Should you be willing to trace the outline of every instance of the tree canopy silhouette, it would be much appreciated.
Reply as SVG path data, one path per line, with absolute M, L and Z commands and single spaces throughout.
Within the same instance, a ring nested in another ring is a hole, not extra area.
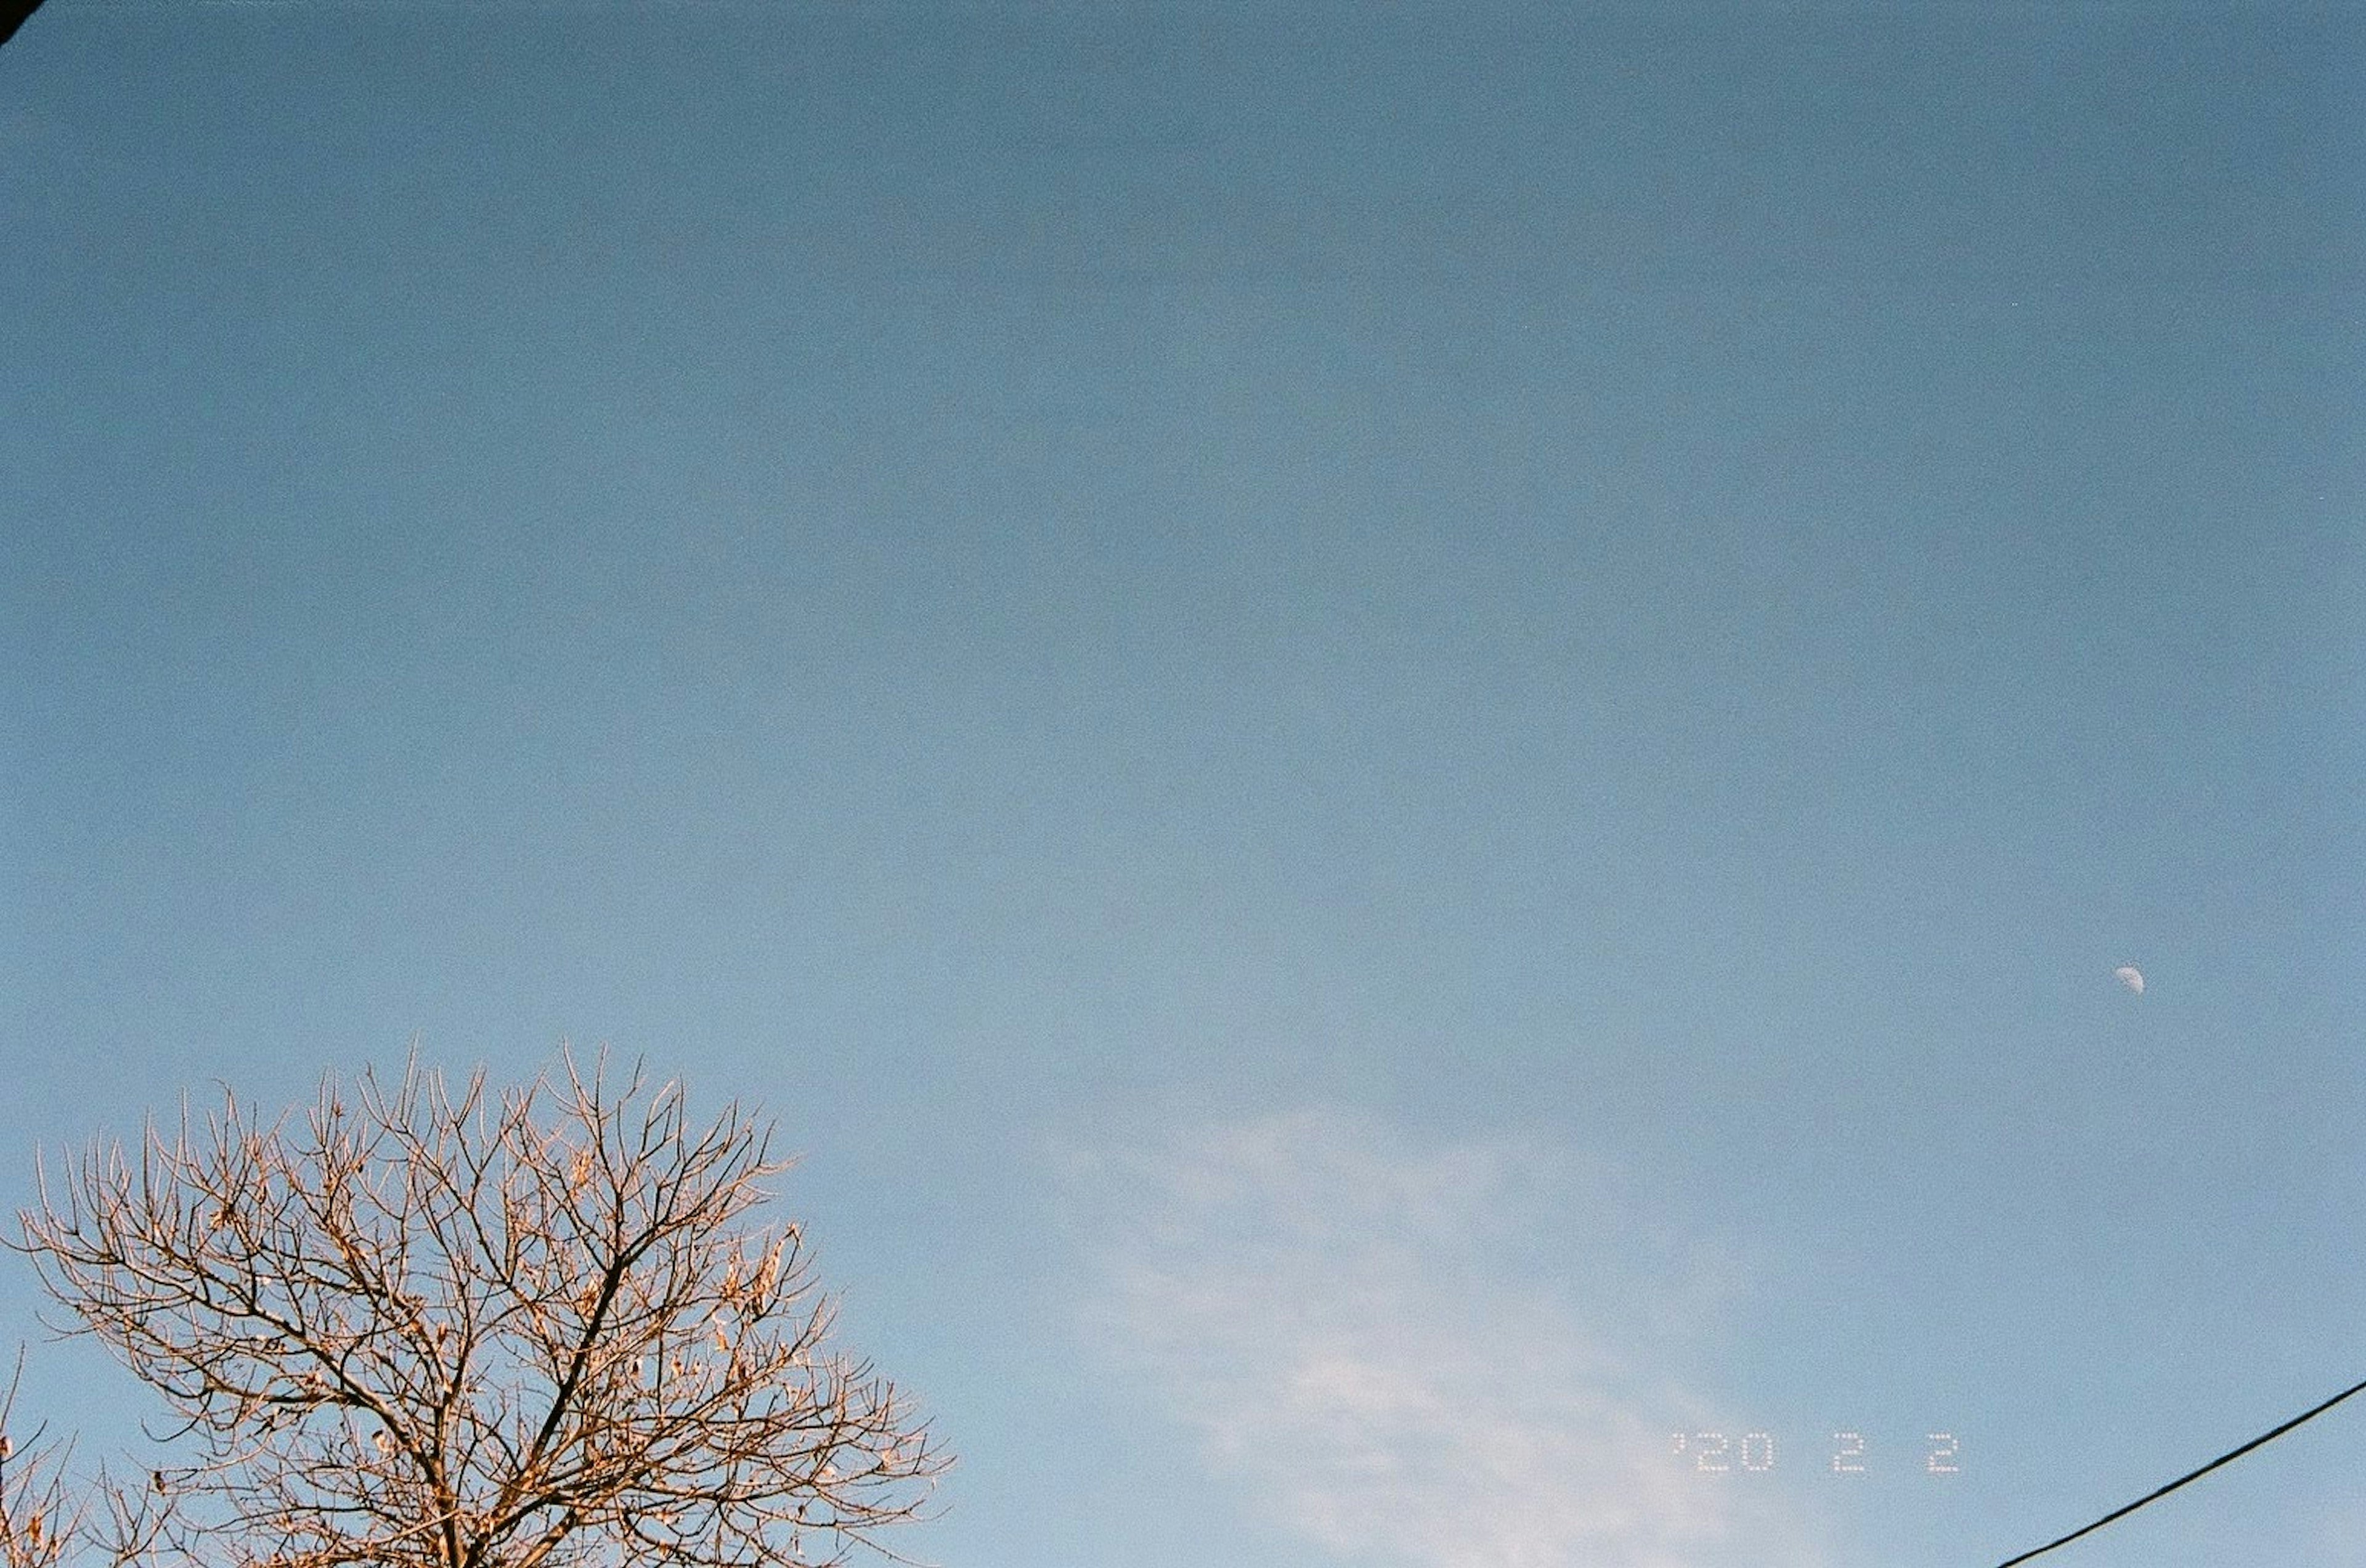
M 310 1109 L 260 1122 L 234 1099 L 169 1137 L 152 1124 L 135 1150 L 96 1142 L 56 1180 L 47 1169 L 15 1246 L 31 1258 L 51 1294 L 168 1403 L 191 1461 L 109 1493 L 109 1517 L 138 1524 L 137 1557 L 277 1568 L 385 1564 L 426 1568 L 731 1568 L 842 1562 L 884 1527 L 916 1517 L 946 1461 L 905 1394 L 830 1344 L 833 1307 L 815 1285 L 796 1225 L 751 1226 L 765 1179 L 786 1167 L 769 1154 L 772 1133 L 734 1104 L 703 1128 L 688 1122 L 681 1088 L 634 1074 L 618 1089 L 569 1057 L 520 1089 L 492 1092 L 481 1069 L 456 1094 L 414 1059 L 391 1088 L 366 1073 L 349 1089 L 331 1076 Z

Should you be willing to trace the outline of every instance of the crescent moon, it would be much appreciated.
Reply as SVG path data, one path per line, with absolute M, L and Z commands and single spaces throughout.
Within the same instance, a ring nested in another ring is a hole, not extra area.
M 2114 976 L 2133 993 L 2141 995 L 2145 988 L 2145 979 L 2141 972 L 2132 965 L 2124 965 L 2113 970 Z

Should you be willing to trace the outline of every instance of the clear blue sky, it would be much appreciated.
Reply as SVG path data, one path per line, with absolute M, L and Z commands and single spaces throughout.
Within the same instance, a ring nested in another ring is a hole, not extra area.
M 269 1104 L 403 1052 L 515 1077 L 594 1043 L 777 1114 L 848 1341 L 916 1391 L 963 1461 L 905 1549 L 955 1568 L 1983 1568 L 2123 1502 L 2366 1374 L 2366 1078 L 2357 1004 L 2366 976 L 2366 10 L 2315 5 L 650 4 L 51 0 L 0 53 L 0 1201 L 27 1198 L 34 1156 L 225 1081 Z M 2345 1409 L 2052 1560 L 2070 1568 L 2366 1563 L 2366 1410 Z M 84 1347 L 39 1344 L 29 1272 L 0 1257 L 0 1342 L 36 1337 L 29 1399 L 112 1441 L 139 1392 Z M 1697 1473 L 1711 1431 L 1757 1468 Z M 1837 1431 L 1862 1436 L 1865 1473 L 1831 1472 Z

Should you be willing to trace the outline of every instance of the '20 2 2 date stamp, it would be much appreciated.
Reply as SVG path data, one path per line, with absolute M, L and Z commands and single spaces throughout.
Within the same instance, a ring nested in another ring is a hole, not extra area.
M 1865 1476 L 1879 1471 L 1910 1472 L 1944 1478 L 1961 1473 L 1962 1446 L 1954 1432 L 1926 1432 L 1921 1444 L 1884 1444 L 1878 1455 L 1864 1431 L 1833 1430 L 1830 1443 L 1810 1449 L 1810 1467 L 1838 1476 Z M 1713 1430 L 1673 1433 L 1672 1456 L 1700 1475 L 1770 1474 L 1777 1470 L 1778 1455 L 1791 1462 L 1790 1444 L 1778 1444 L 1775 1434 L 1762 1430 L 1732 1435 Z

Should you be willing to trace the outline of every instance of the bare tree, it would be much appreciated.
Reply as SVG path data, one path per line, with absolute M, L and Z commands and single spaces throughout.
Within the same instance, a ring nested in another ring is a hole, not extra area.
M 23 1366 L 21 1350 L 8 1384 L 0 1391 L 0 1568 L 56 1568 L 69 1561 L 88 1561 L 94 1554 L 111 1568 L 126 1568 L 153 1551 L 167 1511 L 147 1489 L 112 1486 L 103 1470 L 95 1476 L 74 1476 L 68 1472 L 73 1443 L 49 1441 L 44 1426 L 23 1434 L 15 1422 Z
M 148 1533 L 157 1556 L 272 1568 L 403 1565 L 407 1568 L 748 1568 L 844 1562 L 858 1545 L 894 1558 L 874 1532 L 917 1515 L 945 1460 L 898 1390 L 829 1347 L 833 1306 L 815 1289 L 797 1228 L 747 1225 L 781 1162 L 736 1103 L 703 1131 L 687 1122 L 678 1085 L 649 1086 L 638 1071 L 616 1092 L 565 1057 L 563 1072 L 493 1095 L 480 1069 L 456 1096 L 414 1060 L 391 1089 L 366 1073 L 349 1096 L 332 1076 L 308 1113 L 259 1123 L 235 1100 L 169 1140 L 152 1124 L 136 1151 L 94 1143 L 54 1191 L 48 1171 L 17 1242 L 77 1321 L 164 1395 L 196 1461 L 152 1477 L 170 1518 Z
M 37 1429 L 20 1441 L 12 1426 L 22 1368 L 22 1355 L 0 1400 L 0 1568 L 55 1568 L 82 1532 L 87 1506 L 84 1498 L 70 1489 L 62 1472 L 63 1454 Z

